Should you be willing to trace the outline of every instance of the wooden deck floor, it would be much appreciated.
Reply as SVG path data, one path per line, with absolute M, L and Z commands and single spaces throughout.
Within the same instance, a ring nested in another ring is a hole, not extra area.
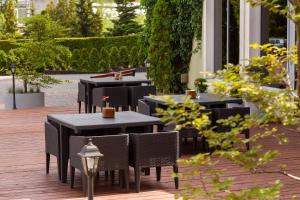
M 45 176 L 44 138 L 43 123 L 46 119 L 47 114 L 52 113 L 75 113 L 77 108 L 67 107 L 57 107 L 55 108 L 42 108 L 26 110 L 7 111 L 3 110 L 0 111 L 0 199 L 12 199 L 25 200 L 34 199 L 38 200 L 45 199 L 85 199 L 82 194 L 81 189 L 80 177 L 78 173 L 76 175 L 75 189 L 70 189 L 69 184 L 62 184 L 57 179 L 56 161 L 53 158 L 51 162 L 50 174 Z M 150 177 L 142 177 L 141 193 L 134 193 L 133 172 L 130 173 L 131 190 L 129 194 L 117 186 L 110 186 L 109 181 L 105 181 L 103 176 L 100 177 L 100 181 L 98 181 L 95 193 L 95 199 L 107 200 L 120 199 L 142 199 L 146 200 L 153 199 L 174 199 L 175 190 L 173 180 L 170 176 L 171 172 L 171 168 L 162 168 L 162 180 L 158 183 L 153 176 L 154 172 L 153 170 Z M 225 176 L 235 176 L 237 185 L 233 188 L 238 190 L 241 186 L 266 185 L 273 182 L 278 179 L 281 179 L 284 185 L 282 189 L 282 195 L 281 199 L 289 199 L 294 195 L 300 196 L 300 182 L 278 174 L 268 174 L 252 175 L 240 169 L 228 161 L 224 161 L 218 166 L 226 171 Z M 280 157 L 269 166 L 274 169 L 279 163 L 287 164 L 289 172 L 294 174 L 300 176 L 300 136 L 294 133 L 289 134 L 290 141 L 288 145 L 281 146 L 277 145 L 273 139 L 265 139 L 262 143 L 269 149 L 278 149 L 281 153 Z M 200 184 L 196 177 L 192 182 L 195 184 Z M 184 167 L 180 167 L 180 171 L 186 170 Z M 181 181 L 181 186 L 185 183 Z

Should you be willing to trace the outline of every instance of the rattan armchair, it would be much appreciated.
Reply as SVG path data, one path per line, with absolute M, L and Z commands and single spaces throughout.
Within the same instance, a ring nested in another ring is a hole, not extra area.
M 204 137 L 202 136 L 200 131 L 192 127 L 183 127 L 179 132 L 180 144 L 181 142 L 180 149 L 180 155 L 181 155 L 184 143 L 182 142 L 183 138 L 186 144 L 188 138 L 193 138 L 194 144 L 194 149 L 196 149 L 197 148 L 198 140 L 199 137 L 202 137 L 202 147 L 205 151 L 206 145 L 206 141 Z M 210 119 L 212 120 L 212 110 L 210 109 L 206 109 L 201 111 L 203 113 L 207 113 Z M 209 128 L 208 126 L 207 128 Z
M 156 133 L 130 134 L 129 161 L 129 165 L 134 168 L 135 176 L 136 192 L 140 192 L 140 173 L 142 168 L 147 168 L 156 167 L 157 181 L 160 181 L 161 175 L 161 167 L 168 166 L 173 166 L 173 171 L 178 174 L 178 169 L 177 160 L 179 156 L 178 144 L 179 140 L 178 132 L 159 132 L 161 133 Z M 174 178 L 175 184 L 175 188 L 178 189 L 179 182 L 177 177 Z
M 118 112 L 120 106 L 121 108 L 122 106 L 122 111 L 127 110 L 128 110 L 129 105 L 128 104 L 128 87 L 105 87 L 101 88 L 94 88 L 93 91 L 93 98 L 92 102 L 93 106 L 93 111 L 96 112 L 96 108 L 97 106 L 102 108 L 106 105 L 104 105 L 104 101 L 102 100 L 103 96 L 107 96 L 110 98 L 106 101 L 108 102 L 110 107 L 115 107 Z
M 230 131 L 230 127 L 219 124 L 216 122 L 220 119 L 226 119 L 232 116 L 240 115 L 241 117 L 245 117 L 246 115 L 250 115 L 250 108 L 248 107 L 235 107 L 233 108 L 218 108 L 212 109 L 213 119 L 214 124 L 216 127 L 215 131 L 219 132 L 223 132 Z M 245 130 L 240 134 L 244 134 L 246 139 L 249 139 L 250 135 L 250 130 Z M 250 148 L 250 146 L 249 141 L 246 145 L 247 150 L 251 149 Z
M 138 100 L 143 99 L 144 96 L 155 95 L 156 95 L 156 87 L 154 86 L 133 86 L 129 87 L 129 103 L 131 110 L 132 110 L 136 111 L 138 104 Z
M 82 147 L 88 143 L 89 138 L 93 138 L 92 139 L 93 144 L 97 146 L 102 154 L 104 155 L 103 159 L 99 164 L 99 171 L 110 171 L 113 175 L 115 170 L 119 170 L 123 177 L 120 181 L 124 180 L 125 186 L 127 191 L 129 191 L 129 169 L 128 160 L 129 156 L 128 153 L 129 149 L 128 148 L 129 140 L 127 134 L 121 134 L 119 135 L 95 136 L 91 137 L 79 136 L 71 136 L 70 139 L 70 152 L 69 150 L 70 164 L 71 188 L 75 187 L 74 186 L 74 182 L 75 168 L 83 172 L 83 167 L 80 159 L 77 153 L 79 153 Z M 82 172 L 83 187 L 83 191 L 86 192 L 86 177 Z M 114 184 L 114 180 L 112 175 L 112 184 Z
M 49 174 L 50 159 L 50 155 L 56 156 L 57 160 L 57 162 L 58 176 L 60 180 L 60 176 L 59 153 L 59 133 L 57 128 L 53 125 L 48 122 L 45 122 L 45 143 L 46 161 L 46 174 Z

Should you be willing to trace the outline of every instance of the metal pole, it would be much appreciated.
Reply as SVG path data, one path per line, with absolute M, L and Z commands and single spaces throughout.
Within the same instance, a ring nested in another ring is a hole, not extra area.
M 13 81 L 13 109 L 18 109 L 16 107 L 16 103 L 15 90 L 15 73 L 12 73 Z
M 227 0 L 227 23 L 226 38 L 226 59 L 227 65 L 230 61 L 229 59 L 230 53 L 229 55 L 230 41 L 230 0 Z
M 89 175 L 88 178 L 88 200 L 93 200 L 94 190 L 94 185 L 93 176 Z

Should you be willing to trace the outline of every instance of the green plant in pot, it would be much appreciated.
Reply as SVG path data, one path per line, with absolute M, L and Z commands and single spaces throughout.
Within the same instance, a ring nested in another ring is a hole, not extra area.
M 207 92 L 208 85 L 207 84 L 207 80 L 204 78 L 198 78 L 194 81 L 194 85 L 198 93 L 203 93 Z
M 23 82 L 23 92 L 28 93 L 31 91 L 35 92 L 39 92 L 41 88 L 46 88 L 51 85 L 61 83 L 61 81 L 56 79 L 51 76 L 45 74 L 45 70 L 58 70 L 65 69 L 69 68 L 69 62 L 71 59 L 71 53 L 68 48 L 60 45 L 55 45 L 49 41 L 31 41 L 21 45 L 21 46 L 15 49 L 10 50 L 9 55 L 9 59 L 11 63 L 15 63 L 17 67 L 16 73 L 16 77 Z

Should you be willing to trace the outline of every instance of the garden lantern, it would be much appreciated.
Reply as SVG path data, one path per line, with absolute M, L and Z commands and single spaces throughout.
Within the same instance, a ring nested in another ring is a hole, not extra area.
M 97 173 L 98 172 L 99 162 L 102 157 L 103 159 L 103 155 L 100 152 L 98 148 L 92 143 L 92 139 L 90 138 L 88 144 L 84 146 L 78 154 L 80 156 L 83 167 L 84 174 L 87 176 L 88 180 L 88 200 L 92 200 L 93 199 L 94 187 L 94 177 Z
M 16 109 L 16 96 L 15 92 L 16 94 L 15 89 L 15 79 L 16 65 L 13 63 L 12 62 L 10 66 L 11 68 L 12 77 L 13 85 L 13 109 Z
M 149 63 L 148 59 L 145 59 L 144 64 L 146 68 L 149 68 L 150 66 L 150 61 Z

